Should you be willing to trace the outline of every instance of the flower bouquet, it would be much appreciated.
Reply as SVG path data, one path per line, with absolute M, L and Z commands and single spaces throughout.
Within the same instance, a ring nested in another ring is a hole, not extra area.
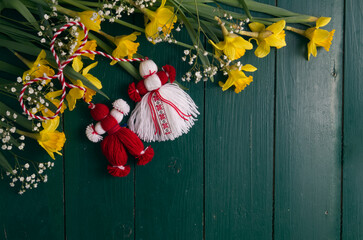
M 57 129 L 61 121 L 61 114 L 65 111 L 73 111 L 78 101 L 82 99 L 88 104 L 96 94 L 109 98 L 102 90 L 102 81 L 92 74 L 92 69 L 97 68 L 96 51 L 101 50 L 115 59 L 126 58 L 143 57 L 142 52 L 138 52 L 138 39 L 146 38 L 150 47 L 163 42 L 180 46 L 180 60 L 191 67 L 177 83 L 181 86 L 183 81 L 205 82 L 212 81 L 219 72 L 227 77 L 217 83 L 224 92 L 232 87 L 238 94 L 253 82 L 253 77 L 245 72 L 254 72 L 258 68 L 245 62 L 243 57 L 248 50 L 252 50 L 257 58 L 265 58 L 273 48 L 279 49 L 287 45 L 285 37 L 287 31 L 307 39 L 307 60 L 317 56 L 317 48 L 322 47 L 328 52 L 335 32 L 323 29 L 330 21 L 330 17 L 317 17 L 297 13 L 271 5 L 251 0 L 109 0 L 95 1 L 73 0 L 13 0 L 0 2 L 0 45 L 4 56 L 9 53 L 19 59 L 17 64 L 9 64 L 3 57 L 0 61 L 0 70 L 2 74 L 0 80 L 0 136 L 1 140 L 0 169 L 2 178 L 10 178 L 10 186 L 13 187 L 19 183 L 19 194 L 23 194 L 27 189 L 37 188 L 39 182 L 47 182 L 47 176 L 43 172 L 54 167 L 55 153 L 60 155 L 66 139 L 65 134 Z M 27 141 L 36 141 L 49 155 L 52 161 L 40 162 L 26 159 Z M 117 64 L 137 80 L 141 78 L 135 66 L 131 62 L 111 60 L 110 67 Z M 101 26 L 106 24 L 118 24 L 128 28 L 128 32 L 105 33 Z M 83 41 L 86 33 L 74 24 L 55 37 L 62 25 L 80 21 L 88 30 L 88 42 Z M 129 15 L 136 15 L 144 18 L 144 24 L 135 24 L 130 20 Z M 179 31 L 186 31 L 189 39 L 185 42 L 178 39 Z M 61 78 L 60 82 L 52 79 Z

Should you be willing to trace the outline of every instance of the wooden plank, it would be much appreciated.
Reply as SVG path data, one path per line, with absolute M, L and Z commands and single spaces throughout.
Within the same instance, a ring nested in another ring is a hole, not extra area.
M 51 170 L 46 170 L 48 177 L 48 183 L 39 183 L 37 189 L 28 190 L 21 196 L 17 194 L 16 190 L 9 187 L 9 182 L 6 176 L 0 183 L 0 188 L 2 192 L 2 196 L 0 199 L 0 204 L 2 207 L 0 211 L 0 239 L 53 239 L 57 240 L 64 239 L 63 230 L 64 230 L 63 205 L 63 166 L 61 157 L 57 157 L 55 161 L 55 167 Z M 28 144 L 25 147 L 34 147 L 32 151 L 27 150 L 28 156 L 36 156 L 31 160 L 42 162 L 54 161 L 50 157 L 43 153 L 43 150 L 35 144 Z
M 0 182 L 0 188 L 2 193 L 0 199 L 0 239 L 53 239 L 57 240 L 64 239 L 64 219 L 63 215 L 64 211 L 63 204 L 63 158 L 58 156 L 54 162 L 56 166 L 51 170 L 46 170 L 43 175 L 48 175 L 48 183 L 39 183 L 37 189 L 28 190 L 21 196 L 17 194 L 18 183 L 14 189 L 9 187 L 9 179 L 6 175 Z M 36 163 L 53 161 L 47 153 L 40 147 L 36 141 L 27 138 L 24 153 L 17 152 L 17 154 L 33 161 Z M 8 51 L 0 48 L 0 60 L 13 64 L 19 65 L 21 64 L 17 58 Z M 19 112 L 22 112 L 18 102 L 8 99 L 1 95 L 1 100 Z M 16 77 L 4 74 L 0 71 L 0 77 L 8 80 L 15 81 Z M 14 158 L 8 157 L 9 162 L 14 166 Z M 25 162 L 20 161 L 20 164 L 25 164 Z M 34 173 L 33 169 L 30 174 Z
M 363 52 L 362 43 L 362 32 L 361 27 L 363 22 L 361 10 L 363 7 L 363 1 L 358 1 L 346 0 L 345 33 L 344 90 L 344 157 L 343 161 L 344 165 L 343 180 L 343 229 L 342 233 L 343 239 L 363 239 L 363 211 L 361 206 L 363 205 L 363 196 L 362 185 L 363 177 L 362 173 L 363 165 L 363 151 L 362 147 L 363 143 L 363 127 L 361 123 L 363 116 L 362 108 L 363 104 L 362 94 L 363 88 L 361 76 L 362 76 L 362 67 L 363 63 L 362 56 Z
M 308 40 L 291 33 L 287 34 L 287 47 L 278 51 L 277 59 L 276 108 L 275 197 L 275 239 L 339 239 L 340 229 L 341 152 L 342 76 L 343 10 L 343 1 L 310 0 L 301 2 L 297 1 L 279 0 L 278 5 L 293 11 L 319 16 L 332 16 L 332 22 L 325 29 L 337 29 L 329 52 L 319 48 L 317 57 L 307 61 L 307 46 Z
M 273 49 L 269 56 L 263 59 L 256 58 L 252 50 L 242 57 L 242 64 L 251 64 L 259 69 L 253 74 L 254 80 L 245 90 L 238 94 L 231 89 L 223 92 L 218 85 L 219 80 L 225 81 L 227 77 L 219 76 L 214 83 L 207 83 L 205 107 L 205 239 L 268 239 L 272 236 L 273 148 L 274 94 L 274 72 L 275 54 Z
M 85 135 L 85 129 L 87 125 L 93 122 L 86 104 L 79 101 L 75 111 L 66 113 L 65 127 L 68 140 L 65 149 L 66 206 L 66 234 L 68 239 L 134 239 L 134 183 L 133 168 L 127 177 L 123 178 L 119 178 L 113 177 L 107 173 L 106 167 L 108 164 L 107 160 L 102 153 L 100 143 L 91 143 Z M 103 85 L 103 90 L 111 99 L 107 100 L 101 96 L 97 96 L 94 100 L 95 103 L 102 102 L 110 106 L 115 99 L 122 98 L 128 101 L 127 92 L 127 86 L 133 79 L 119 66 L 109 66 L 110 61 L 106 58 L 96 57 L 99 62 L 98 67 L 90 71 L 91 74 L 99 78 Z M 121 31 L 116 25 L 110 25 L 104 24 L 102 30 L 114 34 Z M 133 166 L 133 162 L 130 158 L 130 165 Z M 125 119 L 122 123 L 126 123 Z
M 203 215 L 203 122 L 204 88 L 203 83 L 198 84 L 181 82 L 181 77 L 189 70 L 190 66 L 186 63 L 182 62 L 181 58 L 184 48 L 166 43 L 161 43 L 150 49 L 150 44 L 142 41 L 140 51 L 153 58 L 159 67 L 169 64 L 175 67 L 177 71 L 177 80 L 189 88 L 188 93 L 193 99 L 198 106 L 201 114 L 196 123 L 187 135 L 183 135 L 176 140 L 172 141 L 151 144 L 155 151 L 155 156 L 152 162 L 145 166 L 137 167 L 135 180 L 136 188 L 136 239 L 202 239 L 203 235 L 202 217 Z M 185 40 L 185 33 L 177 34 L 176 38 L 181 41 Z

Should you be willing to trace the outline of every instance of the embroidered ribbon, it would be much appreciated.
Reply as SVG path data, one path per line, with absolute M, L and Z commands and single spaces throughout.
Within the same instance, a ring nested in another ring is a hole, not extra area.
M 50 45 L 50 49 L 56 61 L 58 68 L 58 72 L 53 76 L 46 76 L 36 78 L 28 81 L 23 87 L 20 93 L 19 97 L 19 101 L 22 108 L 26 114 L 35 119 L 42 120 L 47 120 L 56 118 L 59 114 L 65 99 L 66 95 L 66 88 L 78 88 L 85 92 L 87 92 L 85 88 L 75 85 L 67 83 L 65 80 L 63 71 L 66 66 L 76 57 L 82 54 L 86 53 L 98 55 L 101 55 L 105 57 L 117 61 L 128 62 L 139 61 L 139 62 L 149 59 L 147 58 L 138 58 L 128 59 L 116 58 L 108 54 L 98 51 L 82 50 L 88 39 L 88 32 L 86 27 L 81 22 L 77 22 L 73 21 L 66 24 L 57 31 L 54 35 L 51 41 Z M 57 79 L 60 81 L 62 88 L 62 93 L 59 105 L 54 115 L 49 117 L 42 116 L 36 115 L 30 112 L 26 107 L 23 100 L 25 91 L 28 87 L 30 85 L 36 82 L 44 80 L 51 80 L 53 79 Z M 84 33 L 84 37 L 83 41 L 76 51 L 65 61 L 61 62 L 54 48 L 55 42 L 58 36 L 65 30 L 72 26 L 78 26 L 82 28 Z
M 183 120 L 188 121 L 187 117 L 191 117 L 191 115 L 188 115 L 184 113 L 174 104 L 168 100 L 162 97 L 158 90 L 156 90 L 151 92 L 148 96 L 148 103 L 155 128 L 155 134 L 157 134 L 161 135 L 161 129 L 158 122 L 158 119 L 161 125 L 162 125 L 163 131 L 166 135 L 172 133 L 169 121 L 166 112 L 164 108 L 163 103 L 165 103 L 172 107 L 178 114 Z M 155 107 L 153 103 L 155 103 Z M 159 114 L 156 113 L 159 112 Z

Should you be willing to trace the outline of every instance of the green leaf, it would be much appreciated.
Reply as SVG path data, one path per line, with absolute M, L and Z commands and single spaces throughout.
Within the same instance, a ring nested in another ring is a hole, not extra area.
M 0 18 L 0 32 L 5 33 L 3 34 L 9 35 L 9 34 L 24 38 L 29 41 L 30 39 L 38 41 L 40 40 L 40 38 L 34 35 L 10 26 L 7 26 L 1 22 L 3 22 Z
M 2 102 L 0 102 L 0 115 L 4 116 L 8 118 L 12 121 L 14 121 L 14 119 L 11 119 L 7 116 L 6 111 L 8 111 L 10 112 L 10 116 L 13 116 L 14 112 L 17 116 L 15 123 L 19 124 L 20 125 L 28 130 L 32 131 L 32 121 L 27 119 L 24 115 L 19 113 L 15 111 L 11 108 Z M 20 107 L 20 104 L 19 105 Z
M 1 71 L 16 75 L 17 76 L 21 76 L 25 70 L 16 66 L 13 65 L 6 62 L 0 61 L 0 71 Z
M 246 13 L 246 14 L 250 20 L 251 22 L 253 19 L 251 15 L 248 7 L 245 0 L 238 0 L 240 4 L 241 4 L 243 8 Z
M 40 53 L 41 49 L 42 48 L 37 47 L 34 45 L 30 43 L 24 43 L 16 42 L 0 38 L 0 47 L 4 47 L 13 50 L 31 55 L 36 56 Z
M 0 151 L 0 166 L 6 171 L 11 173 L 13 169 L 12 168 L 11 166 L 3 154 Z
M 193 45 L 197 45 L 199 50 L 197 53 L 201 61 L 203 66 L 210 66 L 210 63 L 208 57 L 203 55 L 202 53 L 204 53 L 204 48 L 200 41 L 199 42 L 199 37 L 195 31 L 193 27 L 188 20 L 184 13 L 178 6 L 174 1 L 171 1 L 175 7 L 179 8 L 178 15 L 179 19 L 182 20 L 188 32 L 193 43 Z M 210 78 L 212 82 L 214 81 L 213 77 Z
M 6 1 L 6 6 L 10 8 L 12 8 L 18 11 L 29 23 L 33 25 L 35 29 L 39 30 L 39 26 L 37 21 L 27 7 L 19 0 L 10 0 Z

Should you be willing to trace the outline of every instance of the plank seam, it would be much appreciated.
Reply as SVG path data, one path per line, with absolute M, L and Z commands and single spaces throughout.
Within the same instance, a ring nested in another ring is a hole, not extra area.
M 343 25 L 342 34 L 343 38 L 342 57 L 342 96 L 341 105 L 342 103 L 341 116 L 341 182 L 340 203 L 340 240 L 344 239 L 343 238 L 343 190 L 344 158 L 344 90 L 345 70 L 345 37 L 346 31 L 345 33 L 346 21 L 346 0 L 344 0 L 343 3 Z
M 272 240 L 276 239 L 275 238 L 275 172 L 276 152 L 276 117 L 277 101 L 276 97 L 277 89 L 277 50 L 275 47 L 274 52 L 274 100 L 273 121 L 273 168 L 272 179 L 273 177 L 272 190 L 272 236 Z M 278 4 L 278 0 L 275 0 L 275 6 L 279 5 Z
M 63 234 L 65 240 L 67 239 L 66 226 L 66 190 L 66 186 L 65 163 L 65 147 L 63 147 L 62 151 L 63 169 L 63 175 L 62 173 L 63 179 L 63 225 L 64 223 L 63 229 L 64 233 Z M 63 132 L 65 129 L 65 116 L 63 115 L 61 116 L 62 122 L 62 126 Z
M 202 220 L 203 234 L 202 239 L 205 240 L 206 238 L 205 219 L 205 204 L 206 200 L 205 191 L 205 180 L 206 166 L 205 161 L 206 163 L 206 126 L 206 109 L 206 82 L 204 82 L 203 87 L 204 88 L 203 91 L 203 209 Z M 204 35 L 204 46 L 205 50 L 207 47 L 206 38 Z

